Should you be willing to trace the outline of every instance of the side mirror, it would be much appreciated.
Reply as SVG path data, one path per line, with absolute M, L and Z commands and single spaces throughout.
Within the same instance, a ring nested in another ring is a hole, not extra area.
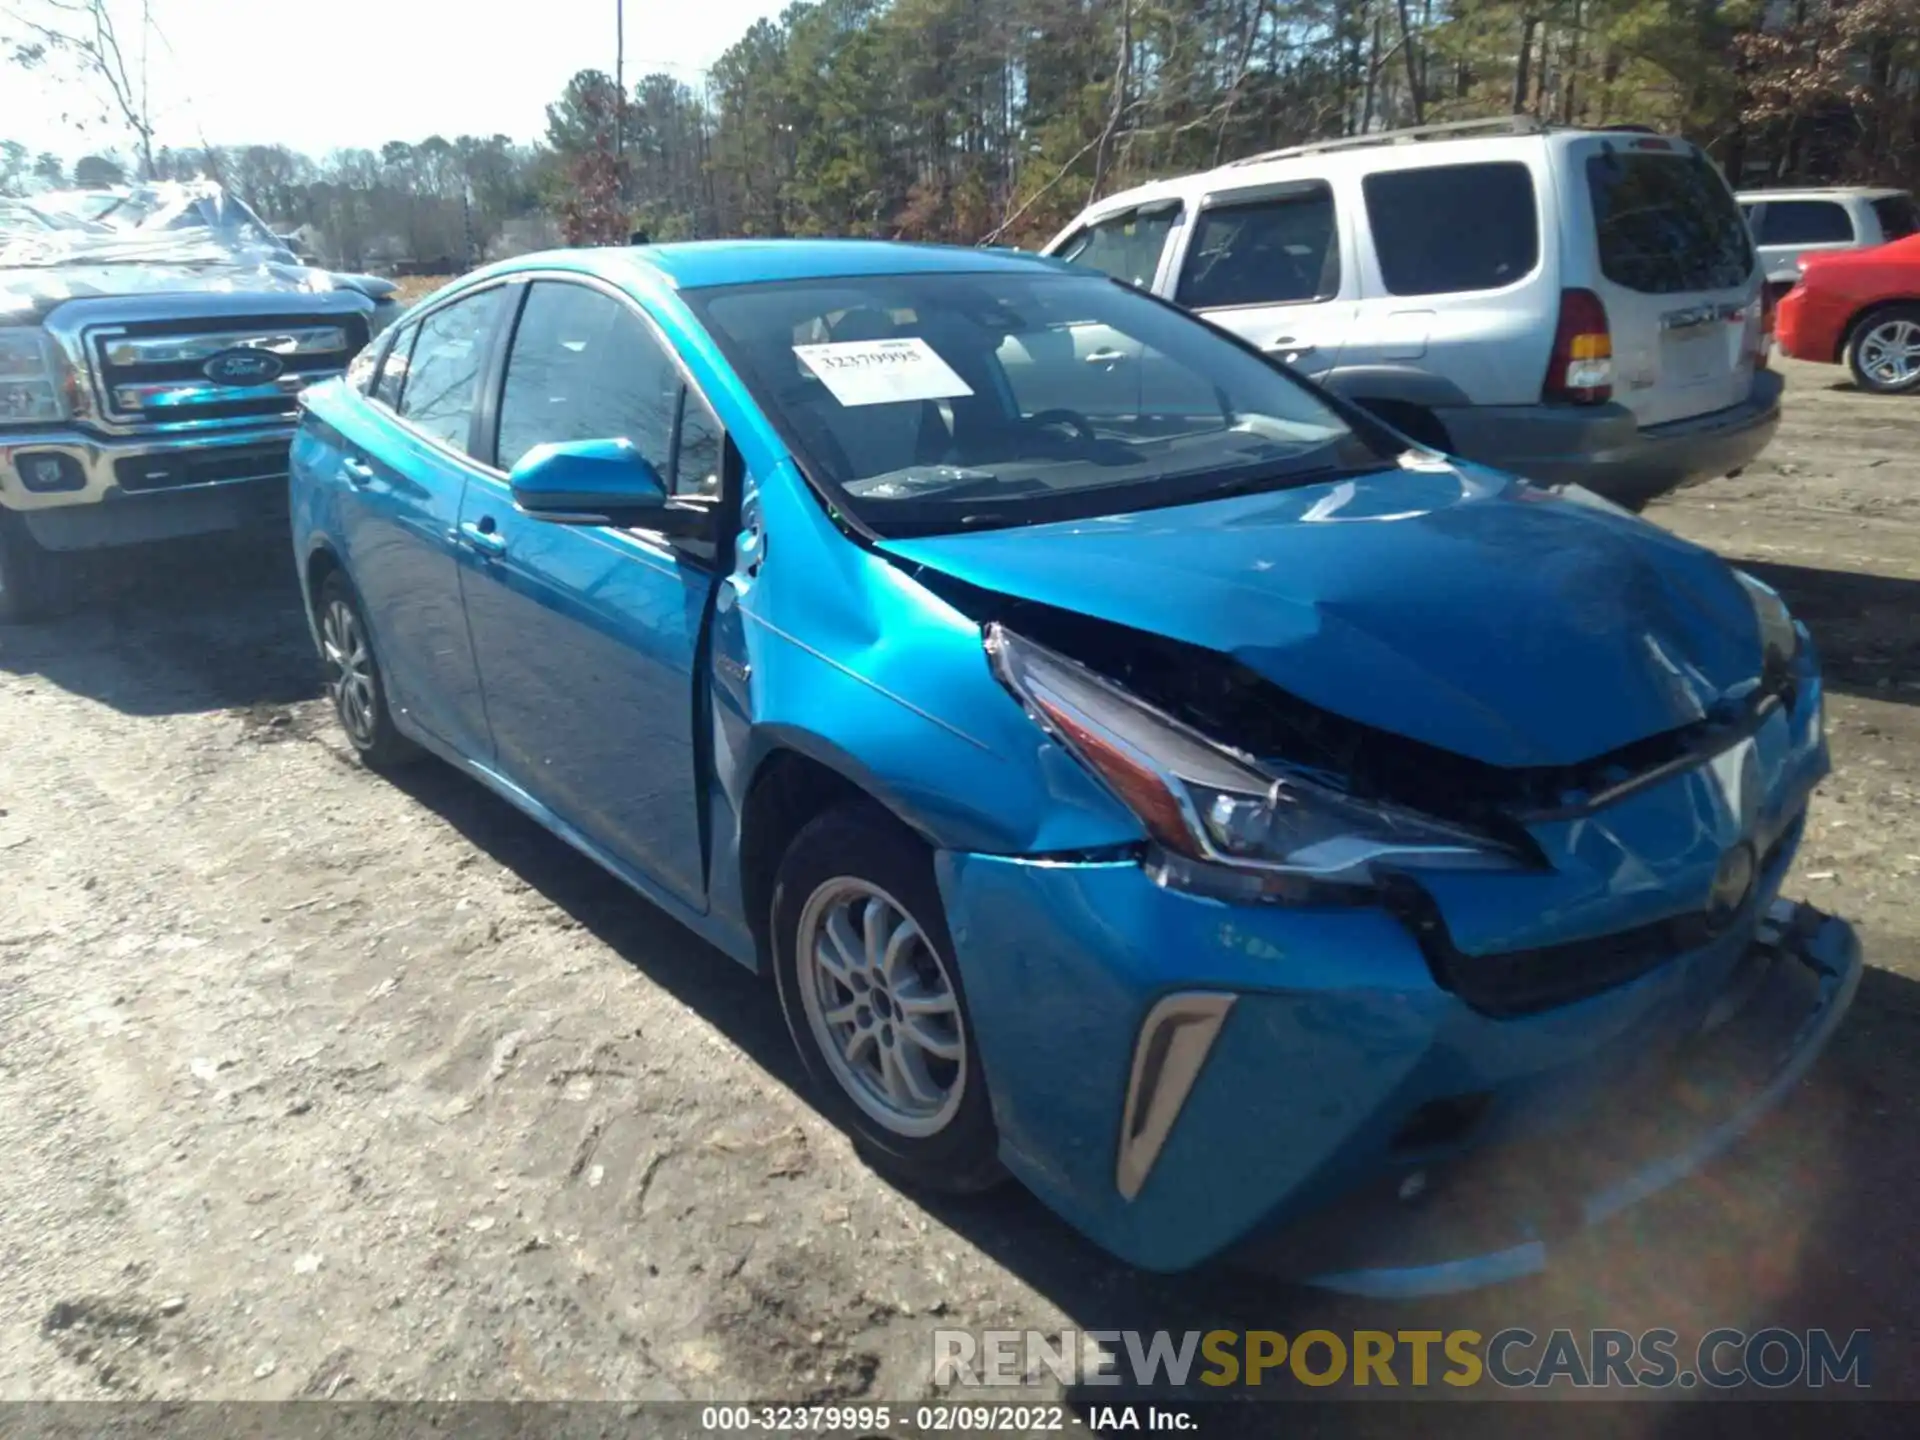
M 644 529 L 675 537 L 698 538 L 709 534 L 713 518 L 707 504 L 671 499 L 657 469 L 626 439 L 563 442 L 533 447 L 512 469 L 507 479 L 517 508 L 532 517 L 561 524 L 604 525 Z

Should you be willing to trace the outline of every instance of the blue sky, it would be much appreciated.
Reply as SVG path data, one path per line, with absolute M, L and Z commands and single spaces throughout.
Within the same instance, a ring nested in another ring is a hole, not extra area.
M 149 0 L 157 32 L 148 49 L 148 76 L 157 145 L 281 143 L 310 154 L 441 134 L 504 132 L 522 141 L 544 130 L 544 107 L 577 69 L 613 69 L 616 0 L 326 0 L 280 6 L 263 0 Z M 783 0 L 625 0 L 628 82 L 650 70 L 666 70 L 691 83 L 757 19 L 785 9 Z M 77 132 L 74 119 L 94 119 L 98 103 L 75 105 L 75 89 L 8 70 L 0 70 L 0 137 L 74 158 L 90 149 L 114 148 L 131 155 L 131 137 L 122 127 L 98 124 Z M 112 0 L 131 66 L 138 67 L 141 0 Z M 37 0 L 0 0 L 0 10 L 32 11 Z

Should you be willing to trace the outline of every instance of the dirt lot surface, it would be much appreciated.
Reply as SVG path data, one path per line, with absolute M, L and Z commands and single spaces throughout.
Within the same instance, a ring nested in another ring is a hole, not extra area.
M 917 1397 L 927 1394 L 932 1327 L 1397 1329 L 1810 1327 L 1873 1330 L 1875 1392 L 1920 1398 L 1914 1343 L 1920 1127 L 1920 404 L 1842 390 L 1839 371 L 1796 366 L 1782 434 L 1749 475 L 1692 490 L 1651 514 L 1778 583 L 1827 653 L 1835 762 L 1790 890 L 1859 923 L 1873 964 L 1845 1030 L 1790 1104 L 1727 1161 L 1561 1253 L 1547 1277 L 1468 1297 L 1397 1305 L 1334 1299 L 1244 1277 L 1146 1278 L 1106 1260 L 1014 1190 L 969 1205 L 930 1204 L 879 1182 L 810 1106 L 775 1009 L 761 985 L 475 786 L 432 763 L 391 784 L 353 764 L 324 707 L 286 558 L 197 548 L 109 576 L 89 611 L 50 626 L 0 631 L 0 1389 L 6 1397 Z

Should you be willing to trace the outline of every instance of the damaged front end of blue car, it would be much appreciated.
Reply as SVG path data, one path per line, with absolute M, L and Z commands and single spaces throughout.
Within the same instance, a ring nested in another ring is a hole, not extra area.
M 1860 948 L 1846 925 L 1779 899 L 1828 757 L 1816 647 L 1773 590 L 1706 551 L 1580 491 L 1552 491 L 1423 450 L 1125 288 L 992 260 L 874 256 L 925 273 L 715 289 L 691 300 L 774 424 L 742 446 L 752 472 L 735 569 L 715 604 L 715 836 L 741 833 L 762 773 L 794 753 L 925 840 L 966 1011 L 967 1076 L 985 1079 L 1000 1162 L 1073 1226 L 1128 1263 L 1169 1272 L 1234 1255 L 1347 1292 L 1412 1295 L 1471 1287 L 1538 1269 L 1554 1236 L 1603 1219 L 1702 1164 L 1778 1101 L 1834 1032 L 1859 980 Z M 751 855 L 721 855 L 712 912 L 763 910 Z M 1112 332 L 1197 381 L 1118 366 Z M 857 370 L 820 382 L 795 361 L 818 353 Z M 1168 415 L 1139 420 L 1151 384 Z M 876 380 L 882 359 L 916 379 Z
M 1698 1167 L 1771 1108 L 1816 1055 L 1849 1005 L 1861 961 L 1845 924 L 1778 899 L 1827 759 L 1821 682 L 1812 640 L 1768 587 L 1642 521 L 1467 467 L 1431 466 L 1177 509 L 883 546 L 916 584 L 978 625 L 991 675 L 1032 724 L 1036 772 L 1071 759 L 1138 820 L 1138 844 L 1078 854 L 942 849 L 937 864 L 1008 1166 L 1051 1206 L 1109 1250 L 1142 1267 L 1174 1271 L 1226 1255 L 1331 1288 L 1380 1295 L 1429 1295 L 1537 1270 L 1555 1236 L 1602 1219 Z

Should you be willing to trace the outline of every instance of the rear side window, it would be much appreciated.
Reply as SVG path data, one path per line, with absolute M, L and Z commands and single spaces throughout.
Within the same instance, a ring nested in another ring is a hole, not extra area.
M 1396 296 L 1431 295 L 1497 289 L 1517 282 L 1533 271 L 1540 256 L 1534 183 L 1526 165 L 1508 161 L 1422 168 L 1367 175 L 1361 185 L 1385 288 Z
M 1758 240 L 1761 245 L 1798 245 L 1854 241 L 1856 237 L 1853 221 L 1845 207 L 1831 201 L 1767 201 L 1760 217 Z
M 1750 233 L 1730 192 L 1711 165 L 1697 153 L 1611 152 L 1590 157 L 1586 166 L 1601 272 L 1611 282 L 1642 293 L 1665 294 L 1738 288 L 1746 283 L 1754 266 Z
M 422 318 L 399 397 L 398 414 L 417 430 L 454 449 L 465 452 L 478 386 L 504 290 L 497 286 L 447 305 Z
M 1872 204 L 1881 228 L 1883 240 L 1887 242 L 1905 238 L 1920 230 L 1920 217 L 1912 196 L 1903 194 L 1878 198 Z
M 1340 261 L 1333 196 L 1327 184 L 1315 181 L 1289 185 L 1284 191 L 1214 201 L 1200 214 L 1175 294 L 1179 304 L 1194 309 L 1307 302 L 1332 298 L 1340 288 Z
M 1152 285 L 1167 239 L 1181 212 L 1176 204 L 1147 211 L 1131 211 L 1102 220 L 1075 235 L 1055 256 L 1079 268 L 1089 269 L 1144 288 Z

